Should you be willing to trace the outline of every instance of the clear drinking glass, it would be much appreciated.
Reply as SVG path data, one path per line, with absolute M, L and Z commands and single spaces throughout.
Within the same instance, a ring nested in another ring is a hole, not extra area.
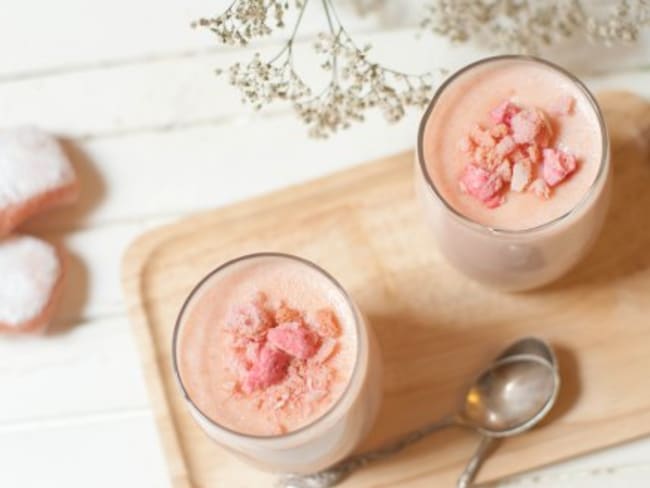
M 528 56 L 506 55 L 484 59 L 462 68 L 447 79 L 438 89 L 423 116 L 418 133 L 415 160 L 415 179 L 416 193 L 442 253 L 451 264 L 470 278 L 500 289 L 514 291 L 535 288 L 557 279 L 577 263 L 588 251 L 601 229 L 609 204 L 610 181 L 611 177 L 609 140 L 605 123 L 597 102 L 583 83 L 567 71 L 541 59 Z M 425 159 L 425 137 L 427 125 L 439 99 L 447 89 L 469 72 L 481 68 L 487 63 L 512 62 L 535 63 L 558 73 L 573 83 L 586 98 L 597 117 L 599 124 L 602 155 L 596 177 L 591 186 L 579 202 L 565 214 L 535 227 L 519 230 L 512 230 L 488 227 L 470 219 L 455 209 L 436 187 L 428 171 Z
M 261 469 L 280 472 L 308 473 L 317 471 L 333 464 L 349 455 L 370 430 L 377 416 L 382 396 L 381 385 L 382 367 L 379 347 L 373 332 L 355 303 L 339 283 L 330 275 L 315 264 L 295 256 L 277 253 L 259 253 L 240 257 L 226 263 L 209 273 L 191 292 L 181 310 L 174 330 L 172 349 L 174 372 L 190 413 L 206 434 L 219 444 Z M 188 392 L 179 365 L 180 343 L 186 321 L 197 297 L 224 274 L 239 266 L 259 260 L 297 263 L 325 278 L 331 285 L 331 291 L 341 298 L 354 322 L 353 330 L 356 335 L 356 356 L 348 384 L 341 395 L 328 410 L 308 425 L 281 435 L 259 436 L 240 433 L 216 422 L 201 411 Z

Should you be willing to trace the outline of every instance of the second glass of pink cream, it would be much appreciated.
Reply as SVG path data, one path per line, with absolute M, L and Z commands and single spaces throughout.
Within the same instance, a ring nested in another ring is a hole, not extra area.
M 542 286 L 562 276 L 586 254 L 601 229 L 609 203 L 610 157 L 607 130 L 599 107 L 591 93 L 577 78 L 555 65 L 536 58 L 512 55 L 483 59 L 456 72 L 438 89 L 422 119 L 418 135 L 416 157 L 416 191 L 441 252 L 459 270 L 474 280 L 505 290 L 518 291 Z

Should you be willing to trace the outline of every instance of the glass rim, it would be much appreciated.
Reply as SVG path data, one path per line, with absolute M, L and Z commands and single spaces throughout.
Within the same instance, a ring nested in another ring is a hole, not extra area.
M 418 131 L 416 150 L 416 155 L 421 174 L 425 180 L 427 186 L 452 215 L 466 225 L 476 230 L 494 235 L 509 236 L 525 235 L 549 229 L 561 223 L 584 208 L 591 199 L 603 178 L 607 175 L 609 164 L 609 139 L 606 124 L 601 110 L 595 98 L 591 92 L 581 80 L 567 70 L 547 60 L 535 56 L 527 55 L 507 54 L 483 58 L 467 65 L 454 72 L 439 86 L 430 102 L 421 119 Z M 442 195 L 436 187 L 427 169 L 423 150 L 424 132 L 428 122 L 437 102 L 444 92 L 454 81 L 467 72 L 482 65 L 501 61 L 525 61 L 540 64 L 564 76 L 577 86 L 591 106 L 597 118 L 601 137 L 601 156 L 598 171 L 593 181 L 581 199 L 569 210 L 551 220 L 535 226 L 522 229 L 511 229 L 486 225 L 471 219 L 453 207 Z
M 287 253 L 277 252 L 257 252 L 244 255 L 231 259 L 216 267 L 200 280 L 193 288 L 183 303 L 176 320 L 172 338 L 172 357 L 173 373 L 184 397 L 195 410 L 211 425 L 231 435 L 262 442 L 267 441 L 290 439 L 296 437 L 313 428 L 328 418 L 339 408 L 350 391 L 357 373 L 361 354 L 362 322 L 360 314 L 352 298 L 342 285 L 330 274 L 318 265 L 313 262 L 301 257 Z M 273 258 L 286 259 L 304 265 L 318 273 L 330 282 L 342 295 L 354 318 L 354 329 L 357 339 L 356 353 L 350 376 L 344 389 L 338 397 L 327 410 L 310 422 L 297 429 L 282 434 L 266 435 L 247 434 L 227 427 L 211 418 L 199 408 L 190 396 L 184 384 L 179 370 L 177 357 L 179 334 L 183 317 L 191 301 L 209 280 L 226 269 L 243 262 L 263 258 Z

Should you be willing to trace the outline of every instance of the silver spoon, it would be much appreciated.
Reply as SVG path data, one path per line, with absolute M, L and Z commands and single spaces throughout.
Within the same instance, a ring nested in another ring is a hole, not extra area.
M 481 442 L 457 482 L 457 488 L 468 488 L 473 481 L 484 460 L 491 451 L 497 439 L 519 434 L 534 427 L 548 412 L 554 404 L 559 390 L 559 377 L 556 360 L 551 351 L 551 362 L 537 355 L 529 354 L 518 354 L 497 360 L 493 368 L 482 375 L 476 385 L 469 390 L 471 396 L 473 388 L 477 388 L 474 393 L 479 400 L 471 407 L 477 410 L 472 415 L 488 420 L 487 425 L 477 429 L 484 434 Z
M 483 372 L 466 392 L 462 405 L 458 412 L 426 426 L 376 450 L 350 457 L 327 469 L 310 475 L 286 475 L 275 484 L 279 488 L 328 488 L 337 484 L 354 471 L 372 462 L 380 460 L 397 453 L 434 432 L 453 425 L 472 428 L 483 434 L 484 439 L 459 480 L 459 487 L 462 480 L 472 481 L 492 443 L 492 439 L 518 434 L 532 427 L 550 410 L 557 396 L 559 385 L 559 378 L 554 354 L 548 345 L 539 339 L 527 338 L 519 341 L 509 347 Z

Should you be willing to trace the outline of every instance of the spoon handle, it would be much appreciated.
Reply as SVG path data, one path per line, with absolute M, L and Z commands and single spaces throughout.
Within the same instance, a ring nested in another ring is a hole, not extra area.
M 432 433 L 456 424 L 455 416 L 445 417 L 418 430 L 410 432 L 397 440 L 372 451 L 352 456 L 331 467 L 316 473 L 305 475 L 289 474 L 282 477 L 276 484 L 276 488 L 329 488 L 339 483 L 354 471 L 370 463 L 387 458 L 401 451 L 412 444 L 417 442 Z
M 496 440 L 491 437 L 483 436 L 477 449 L 463 471 L 458 480 L 457 484 L 457 488 L 469 488 L 474 480 L 487 455 L 491 452 Z

